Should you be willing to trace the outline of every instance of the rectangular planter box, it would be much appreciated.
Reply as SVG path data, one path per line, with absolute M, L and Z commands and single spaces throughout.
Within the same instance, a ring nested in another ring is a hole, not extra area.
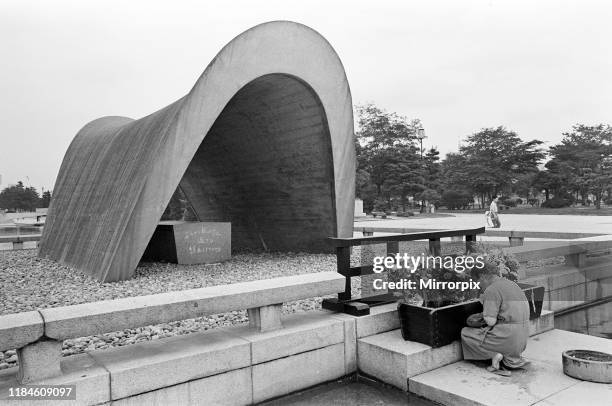
M 398 313 L 400 318 L 401 330 L 404 340 L 418 342 L 429 345 L 434 348 L 444 346 L 460 338 L 461 329 L 466 326 L 466 318 L 472 314 L 482 312 L 482 304 L 477 300 L 435 308 L 425 307 L 402 303 L 398 303 Z M 541 313 L 544 293 L 544 287 L 518 283 L 523 290 L 530 304 L 530 320 L 539 317 Z

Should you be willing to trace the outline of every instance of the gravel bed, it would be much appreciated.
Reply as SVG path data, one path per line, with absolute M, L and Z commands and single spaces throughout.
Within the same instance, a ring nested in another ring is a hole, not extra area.
M 336 256 L 328 254 L 289 253 L 249 253 L 235 254 L 229 262 L 211 265 L 180 265 L 164 263 L 143 263 L 139 265 L 133 278 L 126 281 L 110 283 L 99 283 L 79 271 L 52 261 L 38 258 L 36 249 L 0 251 L 0 315 L 113 299 L 182 290 L 284 276 L 336 270 Z M 115 347 L 221 327 L 244 324 L 248 322 L 246 310 L 220 314 L 86 337 L 64 340 L 62 352 L 64 356 L 82 353 L 86 351 Z M 283 314 L 320 309 L 322 298 L 318 297 L 283 304 Z M 0 352 L 0 370 L 18 365 L 15 350 Z M 564 262 L 562 257 L 528 262 L 527 268 L 552 265 Z M 360 278 L 352 278 L 352 294 L 357 297 L 360 293 Z M 360 251 L 358 247 L 354 250 L 351 261 L 354 265 L 359 263 Z M 377 246 L 376 255 L 384 255 L 384 247 Z
M 43 308 L 57 307 L 104 300 L 145 295 L 284 276 L 336 270 L 336 256 L 328 254 L 289 253 L 244 253 L 234 255 L 231 260 L 220 264 L 191 266 L 162 263 L 143 263 L 139 265 L 133 278 L 126 281 L 110 283 L 100 283 L 76 270 L 49 260 L 37 258 L 37 250 L 18 250 L 14 251 L 0 251 L 0 315 L 30 311 Z M 237 325 L 249 322 L 244 310 L 151 326 L 92 336 L 65 340 L 62 351 L 64 356 L 92 350 L 114 347 L 206 330 L 217 327 Z M 322 298 L 318 297 L 287 303 L 283 306 L 283 313 L 292 313 L 320 309 Z M 14 350 L 0 352 L 0 370 L 17 365 L 17 357 Z M 359 278 L 353 278 L 354 294 L 358 293 Z

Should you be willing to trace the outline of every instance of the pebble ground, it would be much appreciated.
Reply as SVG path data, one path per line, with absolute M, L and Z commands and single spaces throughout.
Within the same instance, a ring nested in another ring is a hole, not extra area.
M 231 260 L 220 264 L 190 266 L 165 263 L 141 263 L 136 270 L 134 277 L 130 280 L 110 283 L 99 283 L 79 271 L 50 260 L 38 258 L 36 249 L 0 251 L 0 315 L 120 298 L 146 295 L 284 276 L 327 271 L 336 271 L 336 256 L 329 254 L 292 253 L 242 253 L 233 255 Z M 105 348 L 122 346 L 145 341 L 186 334 L 213 328 L 242 324 L 248 322 L 245 310 L 209 316 L 73 339 L 64 341 L 62 352 L 64 356 Z M 291 313 L 320 309 L 322 298 L 316 297 L 283 304 L 283 313 Z M 17 366 L 16 350 L 0 351 L 0 370 Z M 563 257 L 529 263 L 527 267 L 547 265 L 562 262 Z M 360 296 L 360 278 L 353 278 L 352 283 L 353 296 Z M 353 253 L 352 264 L 358 264 L 360 253 L 358 247 Z M 384 255 L 384 250 L 376 255 Z
M 0 251 L 0 315 L 30 311 L 44 308 L 64 306 L 97 301 L 152 294 L 292 275 L 336 270 L 336 255 L 300 253 L 244 253 L 233 255 L 231 260 L 220 264 L 191 266 L 162 263 L 143 263 L 139 265 L 133 278 L 126 281 L 110 283 L 99 283 L 79 271 L 46 259 L 37 258 L 37 250 L 17 250 L 13 251 Z M 191 319 L 86 337 L 64 340 L 62 353 L 66 356 L 92 350 L 126 345 L 220 327 L 240 324 L 248 322 L 246 310 Z M 320 309 L 322 298 L 318 297 L 287 303 L 283 306 L 283 313 L 292 313 Z M 17 356 L 14 350 L 0 352 L 0 370 L 17 365 Z M 355 280 L 356 288 L 360 281 Z

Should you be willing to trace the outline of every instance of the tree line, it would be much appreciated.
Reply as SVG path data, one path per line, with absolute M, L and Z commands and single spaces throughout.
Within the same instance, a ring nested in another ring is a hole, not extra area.
M 407 118 L 379 108 L 371 104 L 356 107 L 357 118 L 356 147 L 358 165 L 356 181 L 357 196 L 363 199 L 365 210 L 406 212 L 409 207 L 420 206 L 425 202 L 451 209 L 462 209 L 476 206 L 485 207 L 495 195 L 502 195 L 502 204 L 512 206 L 522 202 L 522 197 L 532 204 L 539 204 L 541 195 L 545 198 L 544 207 L 567 207 L 577 202 L 585 205 L 593 203 L 599 209 L 603 201 L 612 205 L 612 126 L 601 124 L 590 126 L 578 124 L 564 134 L 561 142 L 546 149 L 540 140 L 523 141 L 515 132 L 503 127 L 485 128 L 470 135 L 464 140 L 457 153 L 449 153 L 442 161 L 439 151 L 434 147 L 423 149 L 419 138 L 420 120 Z
M 0 209 L 11 211 L 33 211 L 37 208 L 45 208 L 49 207 L 51 196 L 51 191 L 44 191 L 41 196 L 35 188 L 30 186 L 24 186 L 23 181 L 18 181 L 16 185 L 11 185 L 3 189 L 0 193 Z
M 476 201 L 480 207 L 485 207 L 495 194 L 503 196 L 502 204 L 512 206 L 520 202 L 515 196 L 524 197 L 528 203 L 538 204 L 542 194 L 545 207 L 565 207 L 577 203 L 584 205 L 592 204 L 599 209 L 602 203 L 612 204 L 612 126 L 601 124 L 590 126 L 578 123 L 570 131 L 563 133 L 561 142 L 546 149 L 540 140 L 523 141 L 515 132 L 503 127 L 484 128 L 468 136 L 456 153 L 450 153 L 442 160 L 436 147 L 424 148 L 419 138 L 420 120 L 407 118 L 396 113 L 386 111 L 372 104 L 356 106 L 357 122 L 355 145 L 357 155 L 356 194 L 363 199 L 365 211 L 396 211 L 409 214 L 416 207 L 422 206 L 425 202 L 450 209 L 466 209 L 474 206 Z M 45 191 L 40 196 L 36 188 L 19 183 L 9 186 L 0 192 L 0 209 L 19 211 L 31 211 L 38 207 L 48 207 L 51 199 L 51 191 Z M 176 205 L 169 204 L 164 216 L 174 217 L 185 213 L 184 197 L 174 194 L 173 199 Z

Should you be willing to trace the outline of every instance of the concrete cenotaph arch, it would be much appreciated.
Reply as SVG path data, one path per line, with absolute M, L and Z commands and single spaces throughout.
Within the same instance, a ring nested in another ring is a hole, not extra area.
M 210 63 L 187 95 L 158 111 L 137 120 L 125 117 L 104 117 L 90 122 L 79 131 L 67 151 L 60 169 L 40 246 L 39 255 L 81 269 L 101 281 L 117 281 L 131 277 L 175 189 L 180 185 L 191 204 L 199 221 L 232 222 L 232 248 L 255 248 L 264 246 L 271 250 L 325 252 L 331 250 L 325 238 L 330 236 L 351 237 L 353 224 L 355 160 L 353 120 L 351 93 L 341 61 L 331 46 L 320 34 L 302 24 L 278 21 L 259 25 L 244 32 L 227 44 Z

